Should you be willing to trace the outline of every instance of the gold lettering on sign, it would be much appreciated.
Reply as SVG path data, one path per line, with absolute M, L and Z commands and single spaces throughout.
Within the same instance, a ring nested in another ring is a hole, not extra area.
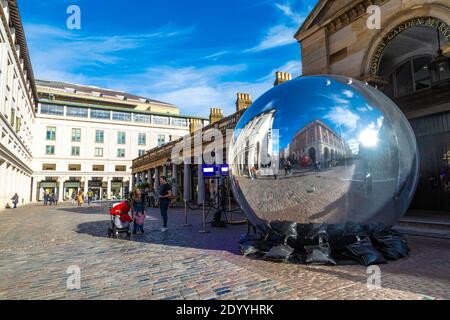
M 416 17 L 405 22 L 401 24 L 396 27 L 390 32 L 383 39 L 376 49 L 371 61 L 370 67 L 370 71 L 372 75 L 376 75 L 378 72 L 382 56 L 385 49 L 389 42 L 393 40 L 396 36 L 405 31 L 415 26 L 425 26 L 435 28 L 447 39 L 445 40 L 450 40 L 450 27 L 444 22 L 439 19 L 431 17 Z

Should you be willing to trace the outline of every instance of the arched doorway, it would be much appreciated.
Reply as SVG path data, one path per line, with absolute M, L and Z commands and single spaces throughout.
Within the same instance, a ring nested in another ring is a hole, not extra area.
M 395 33 L 395 38 L 387 36 L 379 46 L 385 45 L 379 56 L 374 56 L 372 62 L 372 73 L 386 82 L 379 88 L 399 106 L 409 119 L 416 135 L 421 159 L 421 176 L 417 192 L 412 205 L 412 209 L 450 211 L 450 183 L 441 183 L 450 172 L 450 163 L 444 160 L 445 154 L 450 148 L 450 126 L 446 124 L 450 119 L 450 110 L 440 107 L 450 103 L 450 60 L 440 50 L 450 47 L 449 37 L 444 34 L 443 30 L 450 27 L 438 19 L 425 17 L 419 18 L 418 23 L 398 32 L 394 29 L 389 34 Z M 439 113 L 431 110 L 441 110 Z
M 434 59 L 438 56 L 438 50 L 448 43 L 446 38 L 440 31 L 432 27 L 419 25 L 408 29 L 395 37 L 385 48 L 379 66 L 378 75 L 388 83 L 381 90 L 391 98 L 399 98 L 423 90 L 430 89 L 435 81 L 433 71 L 430 65 Z M 447 67 L 442 67 L 438 72 L 441 79 L 450 79 L 450 72 Z
M 309 158 L 311 159 L 311 163 L 313 164 L 315 163 L 317 159 L 316 155 L 316 151 L 315 148 L 311 147 L 308 151 Z

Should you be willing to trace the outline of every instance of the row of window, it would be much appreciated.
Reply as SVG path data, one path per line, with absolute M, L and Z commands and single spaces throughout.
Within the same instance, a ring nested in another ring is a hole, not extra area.
M 135 114 L 124 112 L 111 111 L 96 109 L 92 109 L 77 107 L 66 107 L 59 105 L 45 104 L 41 104 L 40 111 L 41 114 L 61 116 L 67 115 L 66 116 L 82 118 L 88 118 L 104 120 L 109 120 L 130 122 L 133 121 L 139 123 L 151 123 L 159 125 L 169 125 L 183 127 L 188 127 L 188 120 L 184 118 L 176 118 L 161 116 L 142 114 Z
M 56 141 L 56 127 L 46 127 L 46 141 Z M 72 128 L 72 132 L 71 139 L 72 142 L 81 142 L 81 128 Z M 100 143 L 100 144 L 104 143 L 104 130 L 96 130 L 95 135 L 95 143 Z M 117 132 L 117 144 L 123 145 L 126 144 L 126 132 L 119 131 L 121 132 Z M 138 145 L 144 146 L 147 145 L 147 135 L 144 133 L 139 133 L 138 138 Z M 157 143 L 159 147 L 160 146 L 166 143 L 166 136 L 161 134 L 162 135 L 158 135 Z
M 51 145 L 47 145 L 46 147 L 45 154 L 51 156 L 51 155 L 55 155 L 55 146 Z M 76 146 L 72 146 L 71 149 L 71 156 L 78 157 L 80 156 L 80 147 Z M 103 157 L 104 155 L 104 149 L 100 147 L 96 147 L 95 150 L 95 157 Z M 125 158 L 126 154 L 125 153 L 125 149 L 121 148 L 118 148 L 116 154 L 117 158 Z M 138 150 L 138 155 L 139 157 L 145 155 L 146 151 L 147 150 Z
M 43 164 L 42 166 L 42 170 L 45 171 L 56 171 L 56 164 Z M 82 166 L 80 165 L 82 164 L 69 164 L 68 167 L 68 171 L 81 171 Z M 97 172 L 104 172 L 105 170 L 105 166 L 103 165 L 92 165 L 92 171 Z M 125 172 L 126 170 L 126 166 L 124 165 L 116 165 L 115 167 L 115 171 L 118 172 Z

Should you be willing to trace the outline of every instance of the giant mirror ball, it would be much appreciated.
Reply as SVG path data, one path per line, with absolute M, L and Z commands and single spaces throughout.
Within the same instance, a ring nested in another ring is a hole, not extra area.
M 321 75 L 300 77 L 272 88 L 253 103 L 242 115 L 234 131 L 229 147 L 228 161 L 230 165 L 231 183 L 234 194 L 249 220 L 254 225 L 263 228 L 273 221 L 285 221 L 307 224 L 382 223 L 389 227 L 395 225 L 410 205 L 418 180 L 419 160 L 417 146 L 413 131 L 404 115 L 394 103 L 379 90 L 365 83 L 342 76 Z

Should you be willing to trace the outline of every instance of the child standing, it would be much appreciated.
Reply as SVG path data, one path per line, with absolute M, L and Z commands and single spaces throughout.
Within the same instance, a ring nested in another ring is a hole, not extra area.
M 141 232 L 142 235 L 144 233 L 145 211 L 144 200 L 142 196 L 142 191 L 138 188 L 133 195 L 133 198 L 131 204 L 133 215 L 134 223 L 134 227 L 133 234 L 137 234 L 137 232 Z

